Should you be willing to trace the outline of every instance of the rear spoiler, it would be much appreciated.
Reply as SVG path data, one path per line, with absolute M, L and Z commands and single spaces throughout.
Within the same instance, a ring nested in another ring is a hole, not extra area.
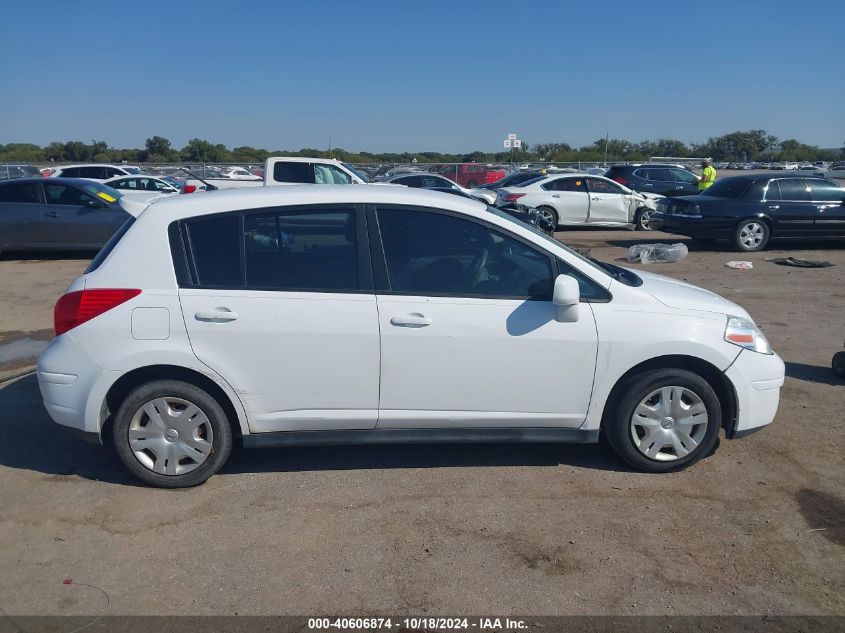
M 149 197 L 144 197 L 122 196 L 118 202 L 119 206 L 128 214 L 136 218 L 155 201 L 163 197 L 161 194 L 154 194 Z

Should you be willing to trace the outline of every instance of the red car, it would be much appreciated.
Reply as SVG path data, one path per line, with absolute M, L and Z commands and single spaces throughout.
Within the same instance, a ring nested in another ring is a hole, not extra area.
M 470 189 L 486 184 L 494 182 L 505 177 L 506 173 L 504 170 L 481 164 L 475 163 L 464 163 L 462 164 L 452 165 L 445 167 L 441 173 L 448 178 L 456 182 L 463 187 Z

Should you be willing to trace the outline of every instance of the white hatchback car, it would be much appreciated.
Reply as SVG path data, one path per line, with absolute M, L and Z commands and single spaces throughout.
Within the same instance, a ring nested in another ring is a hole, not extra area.
M 120 176 L 106 180 L 103 184 L 112 188 L 120 191 L 125 195 L 149 197 L 157 193 L 163 195 L 178 194 L 180 190 L 168 182 L 152 176 L 142 175 L 144 176 Z
M 650 214 L 656 210 L 656 200 L 664 197 L 634 191 L 602 176 L 583 174 L 568 174 L 551 176 L 528 181 L 516 186 L 499 189 L 495 205 L 517 204 L 536 208 L 545 218 L 556 226 L 562 225 L 633 226 L 638 229 L 648 229 Z
M 37 374 L 45 405 L 54 421 L 97 443 L 107 436 L 128 469 L 145 482 L 165 488 L 201 484 L 225 463 L 235 437 L 246 446 L 430 442 L 595 442 L 602 431 L 620 456 L 635 468 L 655 472 L 675 470 L 703 458 L 714 448 L 721 427 L 729 438 L 743 436 L 773 421 L 785 367 L 743 308 L 708 291 L 672 279 L 589 260 L 494 208 L 455 196 L 405 187 L 305 186 L 220 191 L 214 195 L 159 198 L 121 228 L 55 306 L 56 337 L 38 360 Z

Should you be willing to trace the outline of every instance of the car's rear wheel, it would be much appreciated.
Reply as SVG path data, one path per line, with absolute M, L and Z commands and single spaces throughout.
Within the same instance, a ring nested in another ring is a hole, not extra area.
M 734 233 L 734 245 L 739 251 L 748 252 L 752 252 L 762 250 L 768 243 L 770 236 L 770 231 L 768 225 L 763 220 L 755 219 L 747 219 L 740 222 L 737 226 Z
M 559 220 L 557 212 L 553 207 L 543 205 L 536 208 L 542 218 L 548 221 L 553 226 L 557 228 Z
M 635 468 L 648 472 L 665 472 L 679 470 L 697 461 L 711 452 L 717 440 L 721 421 L 721 407 L 718 397 L 711 386 L 699 375 L 683 369 L 658 369 L 649 371 L 628 381 L 619 397 L 612 402 L 603 422 L 603 430 L 610 444 L 621 458 Z
M 131 473 L 144 482 L 155 486 L 169 488 L 191 487 L 202 483 L 219 470 L 228 458 L 232 444 L 232 433 L 227 417 L 217 400 L 195 385 L 186 382 L 171 380 L 160 380 L 141 385 L 130 393 L 119 408 L 114 420 L 113 441 L 119 457 Z
M 832 359 L 832 368 L 835 374 L 839 377 L 845 379 L 845 351 L 842 351 L 835 353 Z
M 643 206 L 642 208 L 638 209 L 635 215 L 635 226 L 636 230 L 651 230 L 650 223 L 651 214 L 653 213 L 652 209 Z

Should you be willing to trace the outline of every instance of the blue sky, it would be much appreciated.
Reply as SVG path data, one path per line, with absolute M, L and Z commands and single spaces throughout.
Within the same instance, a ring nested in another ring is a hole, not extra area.
M 840 147 L 845 139 L 845 2 L 710 0 L 699 2 L 632 0 L 502 2 L 465 0 L 410 2 L 320 1 L 147 0 L 143 2 L 43 0 L 3 3 L 5 29 L 0 43 L 4 69 L 0 92 L 0 143 L 103 139 L 115 147 L 140 147 L 150 135 L 166 136 L 179 148 L 194 136 L 231 147 L 245 145 L 275 149 L 333 146 L 355 151 L 498 151 L 507 132 L 515 132 L 529 143 L 566 142 L 579 147 L 605 135 L 637 141 L 667 137 L 692 142 L 739 129 L 763 128 L 776 135 L 826 147 Z

